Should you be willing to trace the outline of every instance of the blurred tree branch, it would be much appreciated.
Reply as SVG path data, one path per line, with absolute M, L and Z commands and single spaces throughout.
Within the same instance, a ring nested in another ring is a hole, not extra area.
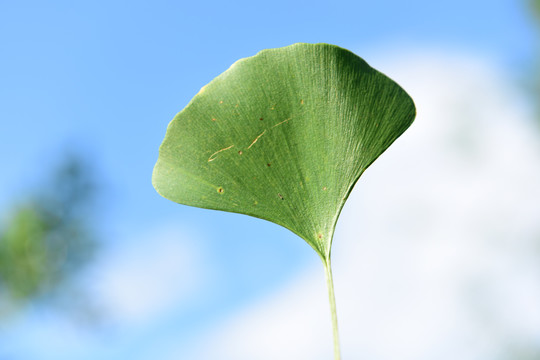
M 80 158 L 72 156 L 68 158 L 54 174 L 52 181 L 22 204 L 14 206 L 8 221 L 0 230 L 0 315 L 29 302 L 48 302 L 55 299 L 69 283 L 72 278 L 91 260 L 96 246 L 96 242 L 89 227 L 88 221 L 95 193 L 95 188 L 87 165 Z M 2 309 L 2 303 L 10 305 Z
M 540 0 L 532 0 L 532 6 L 533 10 L 539 21 L 540 21 Z

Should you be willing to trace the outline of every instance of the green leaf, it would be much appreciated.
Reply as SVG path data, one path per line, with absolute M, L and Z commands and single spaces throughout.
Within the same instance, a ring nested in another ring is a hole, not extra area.
M 415 109 L 412 99 L 392 80 L 372 68 L 363 60 L 349 51 L 333 45 L 300 43 L 282 48 L 263 50 L 254 56 L 237 61 L 229 69 L 202 88 L 187 106 L 170 122 L 153 175 L 154 188 L 164 197 L 182 204 L 245 214 L 268 220 L 290 229 L 313 247 L 324 260 L 329 258 L 333 233 L 340 212 L 355 183 L 367 167 L 407 129 L 415 117 Z

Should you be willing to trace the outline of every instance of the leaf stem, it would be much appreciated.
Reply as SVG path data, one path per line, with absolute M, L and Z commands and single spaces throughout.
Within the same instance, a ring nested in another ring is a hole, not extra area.
M 326 280 L 330 305 L 332 324 L 333 331 L 334 353 L 334 360 L 341 360 L 340 352 L 339 337 L 337 316 L 336 305 L 334 291 L 333 277 L 332 274 L 330 256 L 323 260 L 325 270 Z

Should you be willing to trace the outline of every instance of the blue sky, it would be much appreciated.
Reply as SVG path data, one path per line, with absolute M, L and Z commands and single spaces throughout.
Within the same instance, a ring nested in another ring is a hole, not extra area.
M 135 245 L 144 247 L 153 237 L 178 235 L 180 244 L 189 246 L 190 239 L 200 239 L 193 253 L 201 254 L 201 263 L 193 265 L 197 276 L 212 286 L 187 287 L 198 295 L 144 322 L 144 326 L 128 332 L 122 325 L 113 337 L 112 351 L 97 334 L 80 341 L 80 347 L 63 353 L 67 358 L 84 353 L 90 358 L 111 359 L 149 359 L 163 339 L 178 338 L 179 343 L 187 343 L 216 319 L 226 319 L 231 313 L 278 288 L 292 276 L 318 261 L 307 245 L 286 230 L 272 224 L 243 216 L 190 208 L 162 199 L 151 186 L 151 172 L 168 123 L 203 86 L 241 57 L 251 56 L 261 49 L 284 46 L 297 42 L 328 42 L 350 49 L 384 72 L 374 61 L 388 54 L 382 63 L 399 64 L 410 49 L 429 49 L 442 52 L 472 53 L 489 60 L 518 80 L 533 65 L 535 30 L 525 1 L 388 1 L 355 1 L 285 1 L 263 2 L 104 1 L 84 2 L 60 1 L 0 2 L 0 150 L 3 174 L 0 178 L 0 214 L 5 218 L 10 207 L 44 179 L 67 149 L 76 149 L 90 159 L 104 192 L 95 221 L 105 243 L 105 255 L 117 261 Z M 62 359 L 57 348 L 39 344 L 46 330 L 36 330 L 30 340 L 20 337 L 45 316 L 37 311 L 5 334 L 5 339 L 18 339 L 11 346 L 16 359 L 47 358 Z M 44 322 L 56 328 L 62 328 L 63 321 L 52 318 Z M 29 341 L 35 344 L 32 351 L 23 345 Z M 152 266 L 140 259 L 141 267 Z
M 425 1 L 336 2 L 332 4 L 312 1 L 263 3 L 255 2 L 145 2 L 129 1 L 78 3 L 68 1 L 36 2 L 19 1 L 1 4 L 0 31 L 3 52 L 1 69 L 3 106 L 0 111 L 3 128 L 0 149 L 2 154 L 9 154 L 9 177 L 2 178 L 0 202 L 8 203 L 16 190 L 23 190 L 30 179 L 41 175 L 43 156 L 55 157 L 60 143 L 84 144 L 100 164 L 100 168 L 125 197 L 119 206 L 138 220 L 148 219 L 148 205 L 156 215 L 170 212 L 156 202 L 153 192 L 148 187 L 148 169 L 152 167 L 166 124 L 190 99 L 197 90 L 239 58 L 252 55 L 263 48 L 284 46 L 296 42 L 326 42 L 368 51 L 389 44 L 443 46 L 470 49 L 489 55 L 510 66 L 522 66 L 533 53 L 534 34 L 524 1 L 431 2 Z M 114 181 L 124 174 L 130 174 L 131 181 Z
M 257 2 L 108 2 L 76 3 L 67 1 L 2 3 L 0 15 L 0 33 L 2 45 L 1 96 L 3 105 L 0 114 L 3 130 L 0 135 L 0 150 L 8 167 L 0 185 L 0 202 L 7 204 L 47 169 L 43 164 L 56 157 L 62 146 L 83 144 L 119 198 L 117 211 L 137 222 L 170 214 L 170 208 L 162 206 L 149 185 L 148 179 L 167 123 L 190 99 L 197 90 L 239 58 L 252 55 L 263 48 L 284 46 L 296 42 L 325 42 L 372 51 L 380 46 L 399 45 L 404 47 L 421 44 L 429 46 L 471 49 L 494 57 L 508 66 L 522 67 L 533 53 L 533 29 L 524 3 L 519 1 L 433 2 L 424 1 L 336 2 L 332 5 L 314 1 L 261 3 Z M 360 55 L 368 59 L 369 53 Z

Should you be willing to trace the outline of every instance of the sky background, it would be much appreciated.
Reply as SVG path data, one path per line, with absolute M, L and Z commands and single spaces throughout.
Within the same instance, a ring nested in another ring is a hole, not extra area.
M 362 177 L 339 221 L 334 244 L 336 293 L 344 359 L 537 359 L 540 353 L 540 208 L 538 204 L 540 176 L 540 132 L 528 90 L 539 52 L 538 30 L 525 0 L 433 2 L 417 1 L 254 2 L 106 1 L 82 2 L 0 1 L 0 219 L 9 219 L 11 208 L 44 180 L 68 152 L 76 152 L 88 159 L 102 190 L 98 210 L 91 220 L 103 242 L 100 254 L 79 280 L 88 300 L 100 310 L 96 324 L 82 323 L 57 309 L 31 307 L 0 327 L 0 359 L 331 359 L 331 332 L 322 265 L 309 246 L 287 230 L 256 218 L 180 206 L 160 197 L 151 186 L 151 173 L 168 123 L 202 87 L 238 59 L 265 49 L 301 42 L 335 44 L 351 50 L 404 87 L 416 102 L 419 116 L 411 128 Z

